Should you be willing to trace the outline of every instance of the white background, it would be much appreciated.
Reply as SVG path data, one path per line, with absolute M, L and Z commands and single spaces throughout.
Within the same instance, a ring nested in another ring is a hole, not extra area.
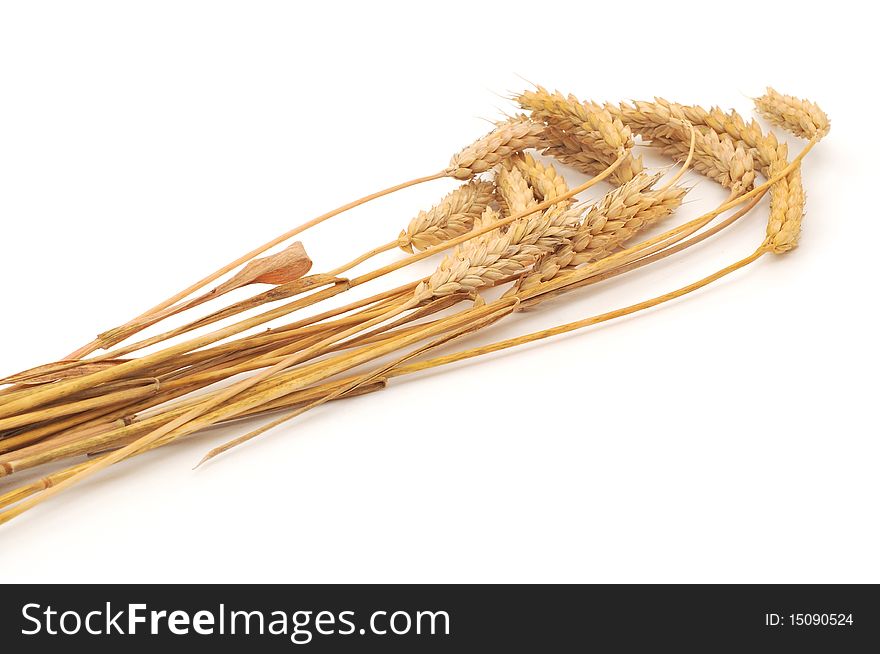
M 298 2 L 6 3 L 0 6 L 0 336 L 3 374 L 55 359 L 271 237 L 336 205 L 397 182 L 435 171 L 512 105 L 505 97 L 532 81 L 598 101 L 662 96 L 682 102 L 736 108 L 745 114 L 765 85 L 818 101 L 833 119 L 833 130 L 803 165 L 809 208 L 800 249 L 784 257 L 768 258 L 706 289 L 655 310 L 502 355 L 395 382 L 382 393 L 323 407 L 194 472 L 190 468 L 208 448 L 242 432 L 242 426 L 212 432 L 115 467 L 0 529 L 0 581 L 573 582 L 879 582 L 877 513 L 876 338 L 876 84 L 860 75 L 876 63 L 876 37 L 858 4 L 686 3 L 526 3 L 522 2 L 412 4 Z M 767 205 L 721 236 L 655 266 L 521 315 L 468 344 L 524 333 L 645 299 L 693 281 L 751 252 L 763 236 Z M 411 216 L 454 186 L 445 180 L 397 194 L 305 234 L 317 273 L 395 237 Z M 695 217 L 725 197 L 712 182 L 689 175 L 696 184 L 677 220 Z M 429 266 L 405 270 L 395 281 L 424 275 Z

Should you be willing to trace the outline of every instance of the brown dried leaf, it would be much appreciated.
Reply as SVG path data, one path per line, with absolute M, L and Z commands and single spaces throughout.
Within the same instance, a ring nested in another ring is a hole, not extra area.
M 299 279 L 310 270 L 312 263 L 301 242 L 297 241 L 281 252 L 251 261 L 231 279 L 217 287 L 211 294 L 219 295 L 247 285 L 257 283 L 277 285 L 288 283 Z

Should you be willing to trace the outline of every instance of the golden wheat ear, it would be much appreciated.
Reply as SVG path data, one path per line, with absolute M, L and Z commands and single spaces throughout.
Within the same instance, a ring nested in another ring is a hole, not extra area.
M 540 143 L 544 129 L 542 125 L 533 121 L 526 116 L 517 116 L 499 124 L 496 129 L 454 155 L 445 171 L 446 175 L 463 180 L 467 180 L 480 173 L 486 172 L 514 153 L 523 150 L 537 147 Z
M 774 254 L 781 254 L 797 248 L 804 214 L 805 198 L 799 166 L 774 186 L 772 190 L 770 217 L 768 221 L 766 245 Z M 830 132 L 830 120 L 823 110 L 813 102 L 788 95 L 781 94 L 769 86 L 765 94 L 755 100 L 756 111 L 770 122 L 801 138 L 809 140 L 808 149 Z M 772 175 L 785 166 L 787 150 L 785 144 L 778 144 L 775 150 L 764 148 L 776 158 L 766 162 L 768 174 Z
M 475 222 L 492 201 L 495 190 L 493 183 L 482 180 L 473 180 L 462 185 L 448 194 L 437 204 L 426 211 L 420 211 L 409 223 L 406 229 L 402 231 L 398 239 L 398 247 L 411 254 L 416 250 L 423 250 L 469 232 Z
M 596 175 L 610 165 L 623 152 L 627 153 L 624 161 L 614 172 L 611 178 L 618 185 L 629 181 L 644 169 L 641 157 L 635 157 L 631 150 L 634 144 L 631 130 L 603 106 L 593 102 L 584 102 L 570 94 L 566 96 L 557 91 L 551 93 L 538 85 L 534 90 L 525 91 L 515 98 L 521 107 L 530 112 L 533 120 L 544 125 L 543 141 L 541 147 L 543 153 L 587 175 Z
M 529 154 L 522 153 L 510 158 L 511 164 L 517 167 L 527 179 L 533 191 L 536 198 L 540 201 L 556 199 L 568 192 L 569 188 L 564 179 L 553 165 L 541 163 Z M 570 204 L 572 200 L 563 200 L 566 205 Z
M 781 94 L 771 87 L 767 87 L 766 93 L 755 100 L 755 105 L 759 114 L 775 125 L 801 138 L 809 140 L 819 140 L 828 134 L 830 130 L 830 121 L 827 115 L 818 105 L 810 101 L 793 96 Z
M 509 215 L 526 212 L 537 205 L 533 189 L 519 168 L 506 161 L 504 165 L 500 166 L 496 175 L 496 184 L 503 202 L 504 214 Z

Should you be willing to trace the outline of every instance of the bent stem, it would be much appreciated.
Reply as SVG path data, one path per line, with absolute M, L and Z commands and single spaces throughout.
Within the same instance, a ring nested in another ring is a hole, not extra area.
M 396 249 L 399 243 L 397 239 L 376 248 L 370 250 L 366 252 L 345 264 L 331 270 L 326 274 L 336 276 L 341 275 L 372 258 L 386 252 Z
M 685 161 L 675 175 L 665 184 L 658 190 L 662 191 L 667 190 L 673 186 L 685 173 L 688 170 L 692 163 L 695 152 L 696 138 L 696 130 L 690 121 L 682 121 L 690 131 L 690 141 L 688 154 Z
M 698 281 L 676 290 L 627 307 L 529 334 L 497 342 L 489 345 L 478 347 L 422 362 L 408 365 L 400 370 L 389 373 L 389 377 L 416 372 L 514 347 L 618 318 L 652 307 L 688 294 L 748 265 L 770 251 L 763 243 L 754 253 Z

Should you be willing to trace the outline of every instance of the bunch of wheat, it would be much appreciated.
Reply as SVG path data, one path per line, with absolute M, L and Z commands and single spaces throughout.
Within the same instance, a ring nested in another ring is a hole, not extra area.
M 828 118 L 815 104 L 770 90 L 755 103 L 767 120 L 809 141 L 793 160 L 776 137 L 733 112 L 675 104 L 665 100 L 603 105 L 538 87 L 515 97 L 525 113 L 501 122 L 487 135 L 461 150 L 442 171 L 385 189 L 310 220 L 246 254 L 124 324 L 106 331 L 65 358 L 0 379 L 0 477 L 67 459 L 70 465 L 33 482 L 8 489 L 0 496 L 1 524 L 75 483 L 119 461 L 227 421 L 279 413 L 274 419 L 205 455 L 208 459 L 326 402 L 382 389 L 394 378 L 563 333 L 639 311 L 693 291 L 769 253 L 784 253 L 797 245 L 805 201 L 799 163 L 829 129 Z M 441 356 L 429 356 L 433 349 L 493 324 L 514 312 L 669 257 L 719 232 L 752 209 L 768 191 L 772 200 L 765 238 L 754 253 L 693 284 L 631 306 L 531 334 Z M 297 241 L 275 254 L 260 256 L 323 221 L 397 190 L 446 176 L 464 182 L 430 209 L 417 213 L 397 237 L 323 273 L 309 274 L 313 263 Z M 312 306 L 422 260 L 439 255 L 436 271 L 427 277 L 263 331 L 252 329 Z M 673 216 L 689 189 L 678 182 L 689 167 L 729 189 L 729 199 L 712 211 L 638 242 L 645 230 Z M 662 184 L 663 173 L 648 173 L 636 148 L 648 145 L 682 163 L 678 172 Z M 215 309 L 180 326 L 138 341 L 133 336 L 173 315 L 191 311 L 208 303 Z M 400 247 L 407 256 L 354 277 L 344 275 L 376 256 Z M 231 323 L 146 354 L 142 350 L 231 318 Z M 604 180 L 613 188 L 594 202 L 576 201 L 576 196 Z M 557 166 L 570 166 L 591 178 L 570 189 Z M 269 285 L 246 299 L 216 307 L 230 291 Z M 507 285 L 498 299 L 488 302 L 480 295 L 485 288 Z M 387 361 L 359 374 L 352 371 L 382 359 Z M 198 292 L 232 272 L 229 278 L 207 292 Z

